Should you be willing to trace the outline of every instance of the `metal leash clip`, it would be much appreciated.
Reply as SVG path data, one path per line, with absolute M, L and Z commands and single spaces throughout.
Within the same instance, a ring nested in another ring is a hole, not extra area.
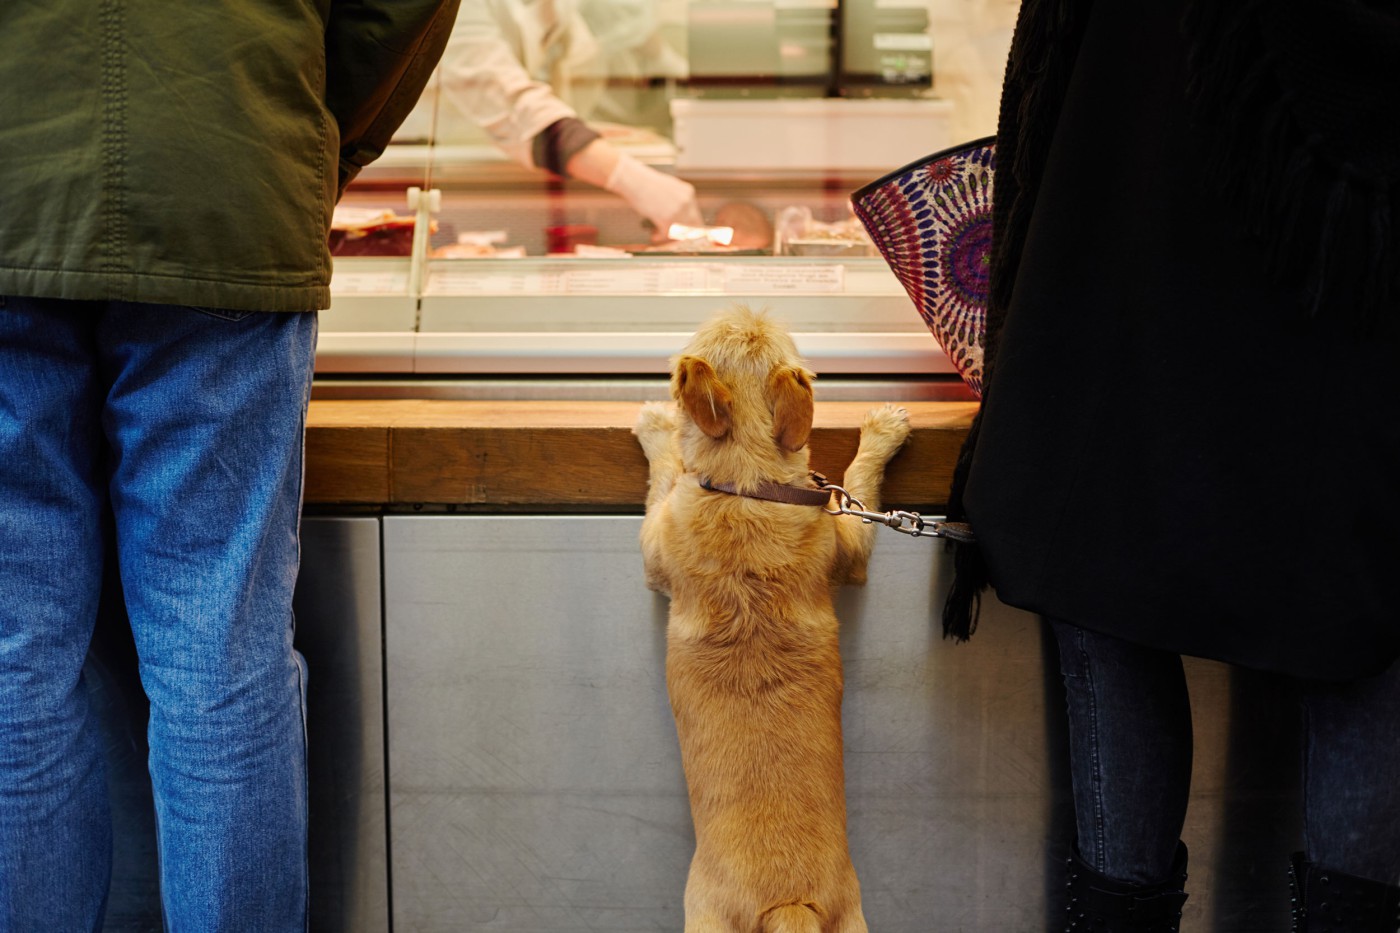
M 837 494 L 837 509 L 824 509 L 828 514 L 858 517 L 864 522 L 882 524 L 898 532 L 915 537 L 938 537 L 964 543 L 971 543 L 975 538 L 968 524 L 960 522 L 949 522 L 941 518 L 926 519 L 917 512 L 898 510 L 886 512 L 867 511 L 861 501 L 839 486 L 822 482 L 822 487 Z

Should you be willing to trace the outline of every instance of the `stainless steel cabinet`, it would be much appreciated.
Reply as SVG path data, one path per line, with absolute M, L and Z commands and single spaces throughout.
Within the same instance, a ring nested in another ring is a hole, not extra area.
M 681 899 L 693 838 L 664 679 L 666 601 L 645 589 L 637 541 L 639 517 L 388 517 L 384 524 L 394 928 L 418 931 L 676 931 L 682 927 Z M 1051 800 L 1039 627 L 1029 616 L 996 606 L 976 646 L 955 648 L 936 637 L 931 608 L 942 588 L 938 544 L 889 534 L 879 542 L 868 586 L 839 593 L 847 683 L 845 717 L 851 842 L 872 930 L 925 933 L 932 929 L 1029 930 L 1044 914 L 1046 820 Z

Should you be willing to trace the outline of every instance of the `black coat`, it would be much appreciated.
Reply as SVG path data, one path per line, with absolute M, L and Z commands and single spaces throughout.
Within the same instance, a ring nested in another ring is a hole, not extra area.
M 988 350 L 994 353 L 962 501 L 980 541 L 990 579 L 1002 601 L 1149 646 L 1303 676 L 1343 679 L 1381 671 L 1400 653 L 1400 611 L 1393 596 L 1400 563 L 1400 308 L 1391 293 L 1365 324 L 1335 299 L 1312 311 L 1295 277 L 1271 273 L 1267 235 L 1251 234 L 1216 170 L 1230 130 L 1205 118 L 1191 95 L 1180 0 L 1082 4 L 1060 26 L 1074 34 L 1047 42 L 1056 64 L 1021 61 L 1021 81 L 1041 82 L 1028 92 L 1009 71 L 1007 92 L 1030 93 L 1046 127 L 1028 134 L 1023 96 L 1004 102 L 997 171 L 998 236 L 1002 296 Z M 1305 205 L 1299 238 L 1306 241 L 1325 218 Z M 1028 54 L 1025 17 L 1054 4 L 1031 1 L 1024 7 L 1017 40 Z M 1329 244 L 1350 248 L 1347 231 L 1331 231 Z M 1008 124 L 1019 137 L 1020 153 L 1009 152 Z

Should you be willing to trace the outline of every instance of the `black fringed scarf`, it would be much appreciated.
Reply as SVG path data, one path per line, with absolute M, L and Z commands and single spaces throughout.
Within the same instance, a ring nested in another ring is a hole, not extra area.
M 1188 53 L 1189 94 L 1203 128 L 1221 144 L 1210 157 L 1223 202 L 1233 206 L 1243 230 L 1269 244 L 1273 274 L 1298 294 L 1301 313 L 1334 317 L 1341 326 L 1369 327 L 1381 313 L 1400 313 L 1400 237 L 1395 232 L 1400 196 L 1400 6 L 1373 0 L 1191 0 L 1181 22 Z M 1022 247 L 1059 116 L 1094 0 L 1025 0 L 1014 34 L 1003 86 L 997 136 L 997 172 L 984 362 L 984 401 L 993 388 L 997 342 L 1015 283 Z M 979 545 L 954 543 L 954 579 L 943 609 L 944 636 L 965 641 L 975 629 L 989 572 Z M 980 428 L 980 411 L 957 460 L 947 512 L 950 520 L 967 521 L 963 498 Z

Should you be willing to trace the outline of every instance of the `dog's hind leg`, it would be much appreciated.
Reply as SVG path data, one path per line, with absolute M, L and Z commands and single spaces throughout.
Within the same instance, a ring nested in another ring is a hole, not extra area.
M 801 904 L 791 904 L 775 908 L 767 912 L 762 918 L 761 933 L 821 933 L 822 929 L 820 917 L 810 906 Z
M 881 506 L 880 489 L 887 463 L 903 446 L 910 432 L 909 416 L 906 411 L 891 405 L 883 405 L 868 412 L 862 425 L 857 453 L 844 475 L 841 485 L 851 495 L 861 501 L 867 511 L 879 511 Z M 838 584 L 865 582 L 867 563 L 873 546 L 874 526 L 851 518 L 837 519 L 837 556 L 832 569 L 831 582 Z

